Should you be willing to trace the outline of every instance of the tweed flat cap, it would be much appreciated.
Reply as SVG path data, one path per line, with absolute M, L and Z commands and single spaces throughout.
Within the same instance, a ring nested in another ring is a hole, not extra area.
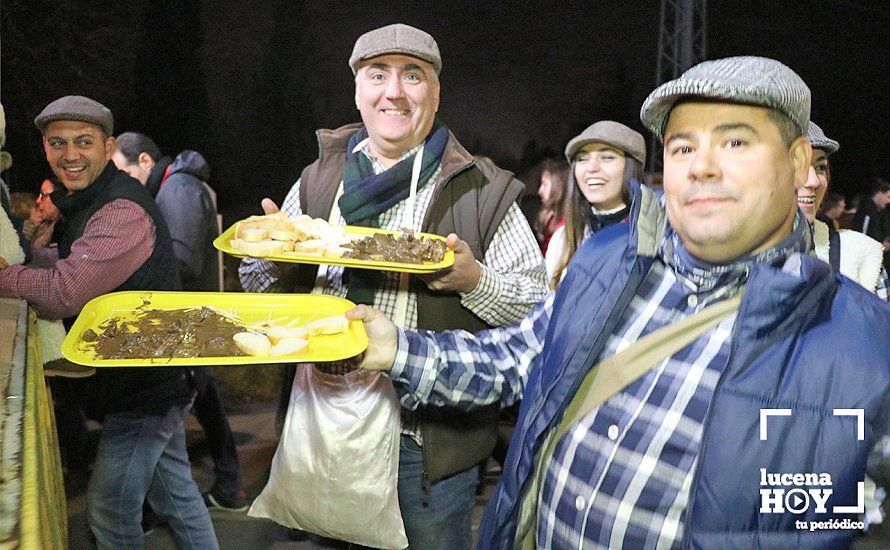
M 358 37 L 348 63 L 356 75 L 360 61 L 386 54 L 402 54 L 417 58 L 430 63 L 433 67 L 437 75 L 441 73 L 442 63 L 438 45 L 431 35 L 419 29 L 400 23 L 386 26 L 368 32 Z
M 50 123 L 56 121 L 78 121 L 90 123 L 102 128 L 107 136 L 113 136 L 113 116 L 110 110 L 102 104 L 83 96 L 66 96 L 49 103 L 33 121 L 42 134 Z
M 827 137 L 821 128 L 810 120 L 806 135 L 807 139 L 810 141 L 813 148 L 824 150 L 829 156 L 839 149 L 839 144 L 838 142 Z
M 565 149 L 566 160 L 571 163 L 573 158 L 578 151 L 589 143 L 598 142 L 604 143 L 619 149 L 645 166 L 646 155 L 645 148 L 645 139 L 641 134 L 626 126 L 617 122 L 607 120 L 597 122 L 588 127 L 580 134 L 569 141 Z
M 805 135 L 810 116 L 811 93 L 804 81 L 790 68 L 779 62 L 768 58 L 752 56 L 740 56 L 702 62 L 690 68 L 678 78 L 661 85 L 649 95 L 642 106 L 640 115 L 643 124 L 657 136 L 662 137 L 669 114 L 678 101 L 684 98 L 706 98 L 773 108 L 789 117 L 797 126 L 801 134 Z

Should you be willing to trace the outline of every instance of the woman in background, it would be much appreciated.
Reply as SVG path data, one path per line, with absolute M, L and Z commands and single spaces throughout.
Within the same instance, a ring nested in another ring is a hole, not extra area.
M 552 236 L 545 258 L 551 288 L 555 289 L 563 277 L 567 266 L 576 251 L 587 237 L 601 228 L 625 220 L 629 212 L 629 181 L 633 179 L 642 180 L 645 161 L 645 140 L 641 134 L 622 124 L 612 121 L 599 121 L 568 142 L 565 152 L 566 159 L 571 163 L 564 202 L 565 225 L 557 229 Z
M 541 161 L 541 173 L 538 194 L 541 200 L 541 205 L 535 221 L 535 231 L 542 248 L 542 253 L 546 254 L 553 233 L 564 224 L 563 201 L 569 170 L 568 162 L 548 158 Z

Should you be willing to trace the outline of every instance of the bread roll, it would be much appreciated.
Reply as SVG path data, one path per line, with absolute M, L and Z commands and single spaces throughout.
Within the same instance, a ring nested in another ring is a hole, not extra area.
M 263 356 L 268 355 L 271 347 L 271 342 L 265 335 L 252 332 L 242 332 L 234 335 L 233 340 L 239 349 L 252 356 Z
M 264 240 L 266 241 L 254 242 L 243 242 L 240 244 L 239 251 L 249 256 L 256 257 L 265 257 L 278 255 L 284 252 L 284 243 L 278 241 Z
M 266 229 L 254 228 L 242 230 L 241 239 L 247 242 L 259 242 L 264 240 L 268 238 L 269 233 Z
M 309 335 L 313 336 L 327 334 L 338 334 L 348 331 L 349 321 L 344 315 L 324 318 L 307 324 L 306 327 Z
M 294 247 L 294 252 L 306 254 L 323 254 L 326 247 L 323 241 L 316 239 L 312 239 L 301 242 L 295 242 Z
M 304 327 L 296 327 L 272 326 L 267 330 L 266 335 L 272 343 L 274 345 L 285 339 L 305 339 L 308 335 L 308 330 Z
M 297 234 L 295 231 L 271 230 L 269 233 L 269 238 L 273 240 L 280 241 L 293 241 L 297 240 Z
M 270 348 L 269 353 L 270 356 L 277 356 L 292 355 L 297 353 L 304 349 L 308 344 L 307 340 L 299 338 L 286 338 L 281 340 L 276 344 Z

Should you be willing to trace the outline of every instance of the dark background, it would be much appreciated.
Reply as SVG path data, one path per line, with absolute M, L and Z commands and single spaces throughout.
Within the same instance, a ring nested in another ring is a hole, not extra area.
M 346 64 L 356 37 L 369 29 L 401 21 L 431 32 L 443 55 L 441 116 L 467 148 L 521 174 L 546 153 L 559 153 L 568 139 L 597 119 L 612 118 L 641 130 L 638 109 L 654 86 L 660 2 L 656 0 L 581 2 L 494 2 L 455 0 L 448 2 L 368 2 L 176 0 L 62 2 L 3 0 L 0 6 L 0 96 L 7 112 L 7 149 L 13 154 L 14 166 L 4 175 L 12 190 L 33 190 L 49 171 L 32 118 L 50 101 L 67 94 L 87 95 L 107 105 L 115 115 L 115 133 L 136 129 L 153 137 L 167 154 L 195 148 L 208 158 L 226 222 L 258 210 L 263 195 L 280 201 L 304 167 L 318 155 L 313 129 L 356 121 L 353 76 Z M 842 148 L 833 158 L 835 188 L 848 194 L 865 191 L 874 177 L 890 173 L 885 153 L 890 145 L 888 49 L 886 29 L 890 26 L 890 3 L 864 0 L 750 1 L 711 0 L 707 7 L 708 58 L 753 54 L 777 58 L 798 72 L 813 90 L 813 118 Z

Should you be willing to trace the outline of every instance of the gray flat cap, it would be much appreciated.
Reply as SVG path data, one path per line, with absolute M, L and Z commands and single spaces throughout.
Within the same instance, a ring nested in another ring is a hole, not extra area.
M 107 136 L 113 136 L 113 116 L 110 110 L 102 104 L 83 96 L 66 96 L 49 103 L 33 121 L 42 134 L 50 123 L 56 121 L 78 121 L 90 123 L 102 128 Z
M 431 35 L 419 29 L 400 23 L 386 26 L 368 32 L 358 37 L 348 63 L 356 75 L 360 61 L 386 54 L 402 54 L 417 58 L 430 63 L 433 67 L 437 75 L 441 72 L 442 64 L 438 45 Z
M 839 149 L 839 144 L 838 142 L 827 137 L 821 128 L 810 120 L 806 135 L 807 139 L 810 141 L 813 148 L 824 150 L 829 156 Z
M 607 120 L 597 122 L 587 128 L 580 134 L 569 141 L 565 149 L 566 160 L 571 163 L 573 158 L 578 151 L 589 143 L 596 142 L 604 143 L 619 149 L 645 166 L 646 155 L 645 148 L 645 139 L 641 134 L 626 126 L 617 122 Z
M 798 127 L 801 135 L 805 135 L 810 116 L 811 93 L 804 81 L 790 68 L 779 62 L 769 58 L 750 56 L 740 56 L 702 62 L 690 68 L 678 78 L 663 84 L 651 93 L 643 104 L 640 115 L 643 124 L 657 136 L 662 137 L 669 114 L 678 101 L 684 98 L 706 98 L 773 108 L 789 117 Z

